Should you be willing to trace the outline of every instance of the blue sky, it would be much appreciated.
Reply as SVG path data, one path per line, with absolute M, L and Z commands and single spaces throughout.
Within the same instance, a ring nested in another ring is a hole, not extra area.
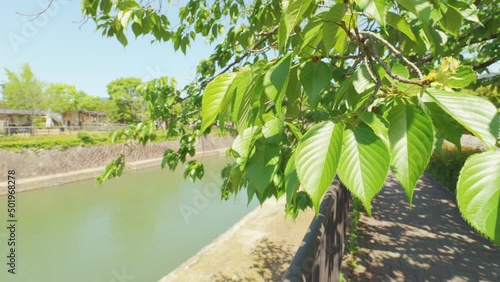
M 205 43 L 204 39 L 199 39 L 192 45 L 187 57 L 181 51 L 175 53 L 170 43 L 157 43 L 151 44 L 151 37 L 139 37 L 129 36 L 129 44 L 125 48 L 114 38 L 106 38 L 101 36 L 100 32 L 95 32 L 95 24 L 89 21 L 82 26 L 81 21 L 80 0 L 56 0 L 50 10 L 34 21 L 29 21 L 33 18 L 20 15 L 15 12 L 30 14 L 45 8 L 46 0 L 22 1 L 0 0 L 0 83 L 6 81 L 5 68 L 17 72 L 24 63 L 29 63 L 38 78 L 47 83 L 65 83 L 73 85 L 91 95 L 103 97 L 108 97 L 106 85 L 113 80 L 122 77 L 136 77 L 146 80 L 162 76 L 176 77 L 179 88 L 194 80 L 196 67 L 200 60 L 209 56 L 213 48 Z

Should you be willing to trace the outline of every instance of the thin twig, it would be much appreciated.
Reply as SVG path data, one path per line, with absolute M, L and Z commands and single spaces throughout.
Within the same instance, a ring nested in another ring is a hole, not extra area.
M 253 53 L 260 53 L 258 54 L 266 52 L 272 48 L 277 42 L 278 41 L 276 41 L 271 44 L 263 48 L 257 50 L 249 49 L 248 48 L 248 52 Z
M 226 66 L 223 70 L 216 75 L 211 78 L 206 82 L 207 84 L 211 81 L 217 76 L 226 72 L 232 67 L 240 62 L 245 58 L 249 56 L 252 52 L 249 50 L 252 50 L 256 48 L 275 33 L 280 25 L 276 25 L 268 32 L 263 34 L 263 37 L 240 57 L 230 64 Z
M 403 83 L 410 84 L 412 84 L 422 86 L 428 85 L 431 82 L 427 80 L 411 80 L 394 73 L 385 62 L 380 57 L 377 52 L 375 44 L 373 40 L 369 40 L 371 43 L 371 54 L 373 57 L 382 67 L 390 77 L 399 81 Z
M 18 12 L 15 12 L 18 14 L 24 16 L 33 17 L 30 21 L 36 20 L 39 17 L 47 11 L 51 6 L 55 0 L 49 0 L 49 2 L 46 7 L 42 10 L 33 14 L 26 14 Z
M 377 83 L 378 81 L 371 69 L 371 67 L 368 61 L 368 57 L 366 56 L 364 56 L 363 59 L 365 65 L 368 73 L 372 80 Z M 379 73 L 377 72 L 376 72 L 377 74 Z
M 422 74 L 418 67 L 410 61 L 400 52 L 390 43 L 381 37 L 377 34 L 370 31 L 360 31 L 358 32 L 362 35 L 366 35 L 377 40 L 389 48 L 389 50 L 397 56 L 417 73 L 419 79 L 422 80 L 424 79 Z
M 361 55 L 347 55 L 343 56 L 337 55 L 328 55 L 330 56 L 326 56 L 325 58 L 336 59 L 340 60 L 357 59 L 361 57 Z

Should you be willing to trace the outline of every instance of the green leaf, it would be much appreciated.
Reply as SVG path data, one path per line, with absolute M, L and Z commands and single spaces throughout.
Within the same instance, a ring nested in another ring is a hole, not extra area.
M 466 161 L 461 171 L 457 186 L 457 200 L 459 208 L 464 218 L 476 229 L 500 246 L 500 151 L 491 151 L 470 156 Z
M 287 103 L 286 116 L 293 118 L 298 118 L 300 114 L 300 95 L 302 91 L 299 82 L 297 74 L 298 64 L 290 69 L 288 85 L 286 91 Z
M 339 53 L 340 55 L 344 55 L 346 50 L 347 45 L 348 37 L 347 33 L 341 28 L 339 28 L 334 36 L 334 40 L 335 44 L 334 43 L 333 49 Z M 357 13 L 355 14 L 346 13 L 344 16 L 343 21 L 346 22 L 352 22 L 350 21 L 356 22 L 357 18 Z
M 476 6 L 473 4 L 471 4 L 464 2 L 453 0 L 449 0 L 448 2 L 449 6 L 451 9 L 455 9 L 461 16 L 470 21 L 472 21 L 481 24 L 481 22 L 477 16 L 478 12 Z
M 279 167 L 278 165 L 280 158 L 280 146 L 278 145 L 267 143 L 261 139 L 255 142 L 255 152 L 248 161 L 246 168 L 246 172 L 249 184 L 255 187 L 258 197 L 262 198 L 266 196 L 268 187 L 271 183 L 274 175 Z
M 120 177 L 122 175 L 125 165 L 125 155 L 120 153 L 119 157 L 107 165 L 105 169 L 97 179 L 97 182 L 101 184 L 107 180 L 114 178 Z
M 232 146 L 232 150 L 234 150 L 238 155 L 235 160 L 240 164 L 245 163 L 249 156 L 251 146 L 253 146 L 254 138 L 260 127 L 257 126 L 247 128 L 237 136 L 233 142 Z
M 412 202 L 413 192 L 417 182 L 428 163 L 433 150 L 434 140 L 434 134 L 432 122 L 429 116 L 419 108 L 413 105 L 397 105 L 390 110 L 387 119 L 389 123 L 389 133 L 391 164 L 391 169 L 393 173 L 402 185 L 406 192 L 410 206 Z
M 315 210 L 317 215 L 319 210 L 319 206 L 324 194 L 333 181 L 339 163 L 339 159 L 342 146 L 342 133 L 345 126 L 341 123 L 334 123 L 330 121 L 325 121 L 314 126 L 308 130 L 298 144 L 296 151 L 296 158 L 295 163 L 300 181 L 304 189 L 312 199 Z
M 293 124 L 291 123 L 285 122 L 286 125 L 297 139 L 299 140 L 302 139 L 303 136 L 299 129 Z
M 134 22 L 131 27 L 132 27 L 132 30 L 135 36 L 137 37 L 142 34 L 142 28 L 138 23 Z
M 290 203 L 295 198 L 296 192 L 300 185 L 300 182 L 298 178 L 296 166 L 295 161 L 296 152 L 294 152 L 289 159 L 285 169 L 284 175 L 285 179 L 285 188 L 287 200 L 287 203 Z
M 283 98 L 285 94 L 288 82 L 293 52 L 289 52 L 267 71 L 264 78 L 264 87 L 265 91 L 269 98 L 275 102 L 276 107 L 277 111 L 280 111 Z
M 279 144 L 282 140 L 282 138 L 284 130 L 284 121 L 282 118 L 278 117 L 273 117 L 265 123 L 262 129 L 263 136 L 267 139 L 267 142 L 275 144 Z
M 409 78 L 409 73 L 408 68 L 403 65 L 399 63 L 395 63 L 391 65 L 391 68 L 392 72 L 405 78 Z M 388 75 L 387 76 L 388 78 Z
M 342 152 L 340 157 L 338 169 L 338 175 L 347 188 L 362 202 L 368 214 L 371 215 L 371 208 L 370 203 L 373 198 L 382 188 L 388 174 L 390 159 L 388 148 L 381 139 L 379 139 L 371 129 L 366 127 L 360 127 L 353 129 L 348 129 L 344 131 Z
M 387 15 L 386 22 L 387 20 L 387 25 L 391 26 L 397 30 L 401 31 L 404 34 L 410 39 L 415 42 L 417 41 L 416 37 L 407 21 L 402 17 L 392 12 L 388 12 Z
M 314 110 L 316 108 L 321 99 L 321 91 L 325 89 L 330 83 L 332 77 L 330 68 L 325 62 L 319 61 L 317 62 L 309 61 L 302 66 L 299 71 L 299 75 L 300 81 L 303 87 L 306 94 L 308 95 L 310 107 Z
M 234 104 L 237 100 L 240 103 L 246 89 L 251 72 L 246 68 L 236 73 L 238 74 L 236 76 L 229 87 L 226 94 L 222 100 L 220 108 L 219 121 L 222 127 L 224 123 L 225 115 L 231 105 L 234 109 Z M 239 108 L 239 103 L 238 106 Z
M 339 26 L 343 19 L 345 14 L 345 6 L 342 2 L 342 4 L 337 4 L 331 7 L 329 11 L 323 14 L 322 13 L 323 22 L 322 31 L 324 46 L 327 54 L 328 54 L 337 41 L 340 32 L 345 33 Z
M 386 1 L 384 0 L 355 0 L 356 2 L 367 15 L 371 18 L 375 19 L 377 22 L 381 27 L 385 27 L 386 7 Z
M 109 14 L 110 11 L 112 7 L 112 3 L 111 0 L 101 0 L 100 5 L 100 9 L 103 14 Z
M 355 89 L 358 94 L 361 94 L 371 89 L 375 86 L 375 84 L 371 78 L 366 67 L 362 66 L 364 67 L 359 68 L 353 75 L 353 85 Z
M 443 28 L 451 33 L 455 36 L 457 36 L 462 22 L 462 16 L 454 9 L 448 9 L 441 19 L 439 21 Z
M 225 73 L 218 76 L 212 81 L 208 84 L 204 92 L 202 100 L 202 121 L 201 125 L 200 134 L 202 134 L 208 127 L 212 125 L 220 111 L 223 99 L 227 91 L 229 86 L 235 77 L 237 73 Z
M 425 25 L 429 25 L 430 24 L 431 14 L 433 8 L 431 3 L 429 1 L 425 0 L 396 0 L 396 2 L 402 6 L 402 7 L 416 15 Z
M 496 108 L 492 103 L 485 99 L 474 95 L 462 93 L 451 93 L 443 90 L 428 88 L 426 92 L 441 108 L 458 122 L 482 141 L 488 150 L 495 150 L 496 140 L 500 130 L 500 117 L 497 112 Z
M 116 36 L 118 40 L 122 45 L 122 46 L 126 47 L 128 43 L 128 41 L 124 33 L 123 34 L 123 30 L 120 30 L 120 31 L 116 33 Z
M 461 65 L 456 71 L 447 81 L 448 86 L 452 87 L 453 88 L 462 88 L 466 87 L 470 84 L 476 82 L 476 74 L 472 67 L 470 66 L 465 66 Z
M 290 0 L 288 1 L 284 1 L 283 7 L 283 11 L 282 16 L 280 21 L 279 32 L 278 40 L 279 50 L 283 50 L 293 29 L 298 25 L 306 10 L 309 6 L 313 0 Z
M 128 26 L 129 20 L 130 22 L 130 17 L 132 16 L 132 12 L 131 10 L 123 11 L 122 10 L 118 12 L 117 16 L 120 20 L 120 22 L 123 28 L 126 29 Z
M 301 34 L 303 36 L 302 43 L 299 49 L 301 53 L 303 52 L 309 55 L 315 52 L 318 44 L 323 37 L 321 32 L 324 24 L 323 19 L 318 16 L 314 16 L 316 17 L 311 18 L 309 22 L 306 25 Z
M 365 111 L 360 114 L 360 117 L 363 122 L 368 125 L 381 140 L 389 147 L 389 136 L 388 138 L 389 132 L 388 134 L 389 123 L 383 117 L 372 112 L 369 112 Z
M 436 102 L 428 95 L 423 95 L 420 99 L 421 102 L 420 105 L 425 112 L 431 117 L 434 127 L 441 137 L 454 144 L 460 151 L 461 147 L 461 138 L 465 128 L 461 125 L 442 109 L 438 106 Z M 441 149 L 436 146 L 436 150 Z
M 251 125 L 255 125 L 259 122 L 258 117 L 260 116 L 261 98 L 263 90 L 264 68 L 264 61 L 260 61 L 253 65 L 247 81 L 248 81 L 247 85 L 243 93 L 243 95 L 235 97 L 233 105 L 233 112 L 232 114 L 233 122 L 237 123 L 238 129 L 245 128 Z

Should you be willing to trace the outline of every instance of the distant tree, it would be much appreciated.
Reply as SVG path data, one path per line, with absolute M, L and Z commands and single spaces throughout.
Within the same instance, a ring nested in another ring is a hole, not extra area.
M 80 109 L 82 98 L 81 93 L 77 90 L 75 86 L 67 84 L 59 83 L 52 83 L 47 89 L 46 91 L 48 99 L 47 106 L 49 108 L 56 113 L 60 113 L 68 111 Z
M 108 93 L 115 109 L 115 120 L 122 122 L 128 123 L 141 120 L 143 116 L 143 106 L 144 100 L 141 94 L 136 90 L 137 86 L 141 84 L 141 80 L 138 78 L 129 77 L 131 78 L 120 78 L 110 82 L 107 86 Z
M 84 94 L 82 98 L 81 104 L 81 108 L 86 110 L 95 111 L 101 111 L 103 108 L 102 103 L 103 103 L 99 97 L 87 95 L 85 92 L 81 91 Z
M 46 108 L 46 98 L 43 91 L 44 85 L 41 81 L 36 78 L 29 64 L 23 65 L 20 73 L 18 74 L 5 68 L 8 79 L 7 83 L 5 85 L 4 93 L 7 107 L 14 109 L 29 110 L 31 114 L 31 124 L 33 124 L 33 118 L 36 112 Z
M 101 104 L 103 103 L 99 97 L 89 95 L 83 91 L 78 91 L 75 86 L 70 85 L 61 83 L 53 83 L 48 87 L 46 91 L 48 99 L 47 106 L 48 108 L 52 109 L 52 111 L 60 113 L 67 111 L 78 110 L 101 110 L 105 107 Z

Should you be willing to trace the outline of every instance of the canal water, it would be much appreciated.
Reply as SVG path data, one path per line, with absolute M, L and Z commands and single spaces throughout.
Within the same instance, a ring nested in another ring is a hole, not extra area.
M 257 206 L 254 201 L 247 206 L 246 193 L 228 201 L 220 200 L 220 170 L 227 161 L 222 155 L 203 159 L 206 172 L 203 180 L 195 183 L 183 179 L 181 166 L 175 173 L 157 168 L 128 173 L 121 177 L 100 185 L 91 180 L 17 194 L 16 271 L 14 275 L 7 272 L 7 202 L 6 196 L 0 196 L 0 258 L 0 281 L 60 282 L 143 282 L 156 281 L 183 263 Z

